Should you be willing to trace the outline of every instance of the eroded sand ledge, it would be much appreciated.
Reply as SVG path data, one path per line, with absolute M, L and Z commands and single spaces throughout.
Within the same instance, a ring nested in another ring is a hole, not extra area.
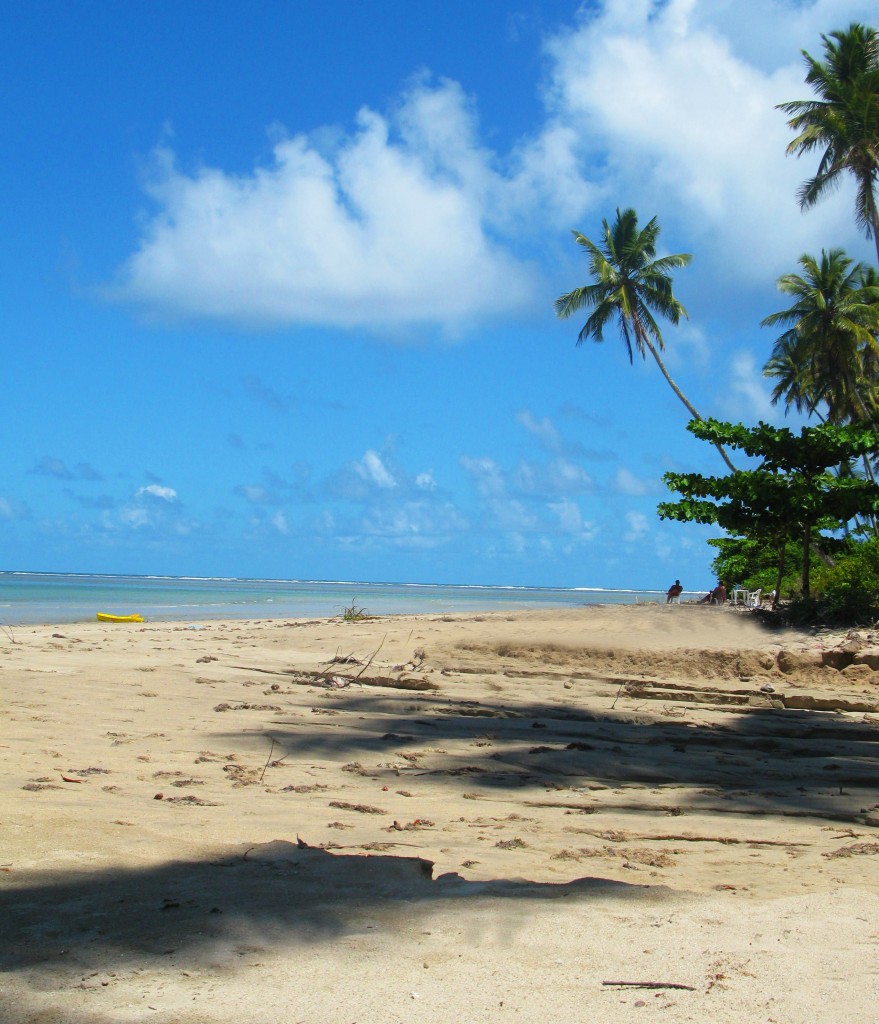
M 11 1022 L 438 1021 L 629 1019 L 635 1012 L 666 1021 L 874 1021 L 878 990 L 874 962 L 879 940 L 879 646 L 878 637 L 767 632 L 748 615 L 705 607 L 629 606 L 490 615 L 389 617 L 363 622 L 318 621 L 22 627 L 0 642 L 3 700 L 1 869 L 0 1020 Z M 675 983 L 692 989 L 614 988 L 612 980 Z

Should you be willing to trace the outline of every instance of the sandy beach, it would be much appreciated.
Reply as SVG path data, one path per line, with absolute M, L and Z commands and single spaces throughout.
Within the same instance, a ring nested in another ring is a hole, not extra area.
M 879 994 L 879 634 L 773 632 L 746 612 L 697 606 L 635 605 L 538 612 L 290 621 L 112 624 L 23 627 L 1 635 L 0 1019 L 6 1024 L 153 1022 L 161 1024 L 599 1020 L 606 1021 L 876 1022 Z

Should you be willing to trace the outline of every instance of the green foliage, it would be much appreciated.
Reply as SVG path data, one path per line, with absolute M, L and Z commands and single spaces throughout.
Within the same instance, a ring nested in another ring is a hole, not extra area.
M 879 36 L 874 28 L 853 22 L 846 30 L 833 32 L 823 37 L 824 59 L 820 61 L 804 51 L 806 82 L 813 90 L 816 98 L 781 104 L 780 109 L 790 116 L 789 126 L 797 134 L 788 147 L 788 154 L 803 155 L 818 151 L 821 155 L 816 174 L 804 182 L 798 196 L 803 209 L 810 207 L 837 188 L 843 174 L 850 174 L 856 181 L 855 219 L 868 237 L 874 238 L 879 255 L 879 220 L 874 189 L 879 169 L 877 142 L 879 135 Z
M 755 539 L 726 537 L 709 539 L 708 544 L 717 549 L 718 553 L 711 563 L 712 571 L 716 578 L 732 584 L 739 584 L 750 590 L 760 589 L 768 593 L 776 588 L 779 553 L 776 547 Z M 800 566 L 802 561 L 802 545 L 796 542 L 789 542 L 784 550 L 785 564 L 788 568 L 782 579 L 781 594 L 787 596 L 794 594 L 801 586 Z
M 605 329 L 610 323 L 617 324 L 631 364 L 636 350 L 644 359 L 649 351 L 669 385 L 693 417 L 700 419 L 698 412 L 671 376 L 660 354 L 665 346 L 656 316 L 677 324 L 688 312 L 673 293 L 671 271 L 688 266 L 692 257 L 682 253 L 656 258 L 656 245 L 660 229 L 656 216 L 640 229 L 636 212 L 631 208 L 621 211 L 617 209 L 613 225 L 603 220 L 603 241 L 597 244 L 578 231 L 573 232 L 577 244 L 585 251 L 592 282 L 561 296 L 555 301 L 555 311 L 560 320 L 584 310 L 591 311 L 578 336 L 578 346 L 589 339 L 602 343 Z M 731 471 L 735 469 L 720 445 L 717 450 Z
M 682 501 L 661 503 L 657 509 L 662 518 L 718 525 L 734 536 L 747 538 L 775 551 L 779 566 L 789 544 L 800 542 L 802 557 L 802 586 L 804 597 L 810 592 L 810 554 L 813 543 L 822 542 L 820 530 L 842 530 L 855 516 L 879 514 L 879 487 L 872 481 L 830 473 L 830 468 L 879 451 L 879 432 L 862 425 L 804 427 L 798 435 L 786 428 L 775 428 L 762 422 L 751 429 L 741 424 L 694 420 L 687 427 L 695 436 L 715 444 L 727 444 L 761 460 L 758 467 L 720 478 L 691 473 L 669 473 L 664 476 L 669 488 L 683 495 Z
M 578 345 L 590 338 L 602 342 L 604 329 L 611 320 L 618 324 L 631 363 L 635 349 L 646 359 L 646 348 L 654 344 L 661 350 L 664 346 L 662 336 L 652 311 L 676 324 L 688 313 L 673 294 L 670 270 L 689 265 L 690 254 L 678 254 L 656 259 L 656 242 L 660 229 L 655 216 L 640 230 L 634 209 L 617 210 L 613 225 L 603 220 L 603 243 L 598 245 L 578 231 L 573 232 L 576 242 L 584 250 L 594 283 L 577 288 L 556 300 L 555 308 L 558 318 L 565 319 L 584 309 L 592 310 L 578 337 Z
M 875 419 L 875 369 L 879 348 L 875 335 L 879 328 L 879 292 L 863 264 L 856 264 L 839 248 L 821 252 L 820 261 L 805 253 L 799 260 L 803 274 L 784 274 L 778 281 L 778 289 L 795 300 L 791 307 L 766 317 L 762 325 L 787 327 L 776 341 L 771 357 L 764 367 L 764 374 L 777 380 L 772 396 L 773 405 L 784 397 L 786 406 L 813 413 L 819 404 L 825 403 L 830 423 Z
M 344 607 L 341 611 L 342 620 L 346 622 L 352 622 L 363 621 L 374 617 L 368 613 L 366 608 L 356 606 L 356 599 L 352 599 L 351 605 Z
M 837 557 L 833 567 L 822 567 L 816 570 L 816 589 L 823 619 L 847 623 L 854 622 L 872 622 L 879 618 L 879 543 L 875 540 L 852 542 L 844 552 Z

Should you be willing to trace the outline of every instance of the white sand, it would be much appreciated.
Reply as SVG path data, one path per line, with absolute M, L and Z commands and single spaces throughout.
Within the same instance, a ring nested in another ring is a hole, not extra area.
M 769 633 L 745 613 L 702 607 L 632 606 L 486 616 L 390 617 L 358 623 L 332 621 L 27 627 L 0 642 L 3 722 L 0 771 L 0 1022 L 256 1022 L 625 1021 L 860 1022 L 879 1020 L 879 778 L 876 771 L 879 638 Z M 684 987 L 617 987 L 614 980 Z

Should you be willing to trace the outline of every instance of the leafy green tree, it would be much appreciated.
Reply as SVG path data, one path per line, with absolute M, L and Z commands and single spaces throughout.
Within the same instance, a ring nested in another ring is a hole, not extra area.
M 789 154 L 802 155 L 822 151 L 817 172 L 803 183 L 798 193 L 801 207 L 809 208 L 838 186 L 843 173 L 851 173 L 857 184 L 855 213 L 858 226 L 875 242 L 879 258 L 879 212 L 877 208 L 876 185 L 879 172 L 879 40 L 875 29 L 853 22 L 848 29 L 823 36 L 824 59 L 820 61 L 803 50 L 806 67 L 806 83 L 812 87 L 816 98 L 783 103 L 778 108 L 790 116 L 788 124 L 796 135 L 787 148 Z
M 848 622 L 875 621 L 879 613 L 879 542 L 873 539 L 864 541 L 850 541 L 836 557 L 833 567 L 819 567 L 816 571 L 816 584 L 821 596 L 821 610 L 825 618 Z
M 603 236 L 601 244 L 597 244 L 578 231 L 573 232 L 577 244 L 585 251 L 592 282 L 560 296 L 554 304 L 559 319 L 567 319 L 574 314 L 588 309 L 590 313 L 578 336 L 578 346 L 590 339 L 602 343 L 605 329 L 611 322 L 617 323 L 631 363 L 636 350 L 645 360 L 648 350 L 673 391 L 695 419 L 702 418 L 671 376 L 659 353 L 665 348 L 656 315 L 676 325 L 688 313 L 672 291 L 671 271 L 688 266 L 692 257 L 687 253 L 656 258 L 656 244 L 660 229 L 655 216 L 640 230 L 636 212 L 631 208 L 616 212 L 616 218 L 612 226 L 605 218 L 602 222 Z M 730 470 L 735 470 L 722 448 L 717 447 Z
M 787 544 L 799 540 L 803 546 L 802 591 L 807 598 L 810 592 L 810 555 L 812 543 L 820 540 L 820 530 L 839 530 L 858 515 L 875 515 L 879 508 L 879 485 L 856 477 L 841 477 L 830 472 L 830 468 L 879 450 L 879 431 L 860 425 L 802 427 L 800 434 L 761 423 L 752 428 L 713 420 L 704 421 L 692 420 L 687 427 L 697 437 L 715 444 L 726 444 L 760 460 L 757 467 L 720 478 L 691 473 L 666 473 L 664 478 L 670 489 L 683 495 L 681 501 L 661 503 L 657 509 L 661 518 L 719 525 L 729 533 L 773 546 L 779 556 L 777 593 L 784 573 L 784 556 Z
M 772 544 L 762 540 L 739 537 L 724 536 L 709 539 L 707 544 L 718 552 L 710 564 L 716 579 L 732 584 L 740 584 L 750 590 L 760 589 L 768 593 L 774 588 L 779 596 L 784 593 L 793 594 L 801 588 L 799 567 L 802 563 L 802 551 L 800 542 L 788 542 L 782 552 Z M 785 571 L 779 586 L 778 567 L 781 560 Z

